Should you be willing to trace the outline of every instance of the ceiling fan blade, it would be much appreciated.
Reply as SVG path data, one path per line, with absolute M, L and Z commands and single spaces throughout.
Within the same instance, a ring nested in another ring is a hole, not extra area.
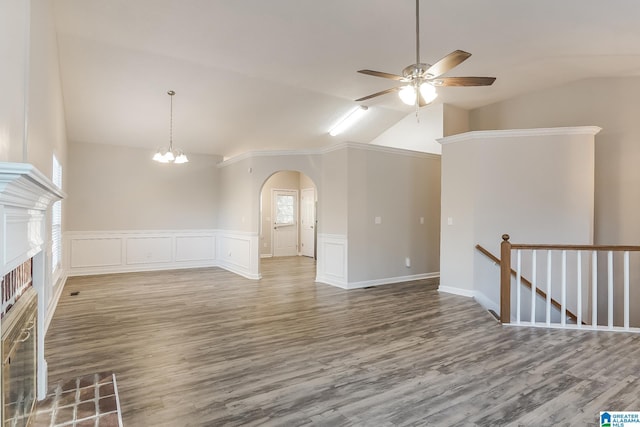
M 470 53 L 460 50 L 456 50 L 438 61 L 426 70 L 426 73 L 429 78 L 434 78 L 444 74 L 461 63 L 468 59 L 471 55 Z
M 365 101 L 366 100 L 379 96 L 399 91 L 402 87 L 402 86 L 398 87 L 395 87 L 378 92 L 361 98 L 355 100 L 355 102 Z
M 492 85 L 496 78 L 494 77 L 444 77 L 436 79 L 430 81 L 430 83 L 437 87 L 452 86 L 487 86 Z
M 399 75 L 371 70 L 363 69 L 365 70 L 358 70 L 358 72 L 363 74 L 390 79 L 400 81 L 406 81 L 405 78 Z

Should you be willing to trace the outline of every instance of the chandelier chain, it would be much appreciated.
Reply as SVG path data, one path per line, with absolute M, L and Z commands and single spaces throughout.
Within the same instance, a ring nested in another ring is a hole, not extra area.
M 176 93 L 172 90 L 171 90 L 167 92 L 170 96 L 170 136 L 169 151 L 173 151 L 172 140 L 172 134 L 173 118 L 172 114 L 173 110 L 173 97 Z

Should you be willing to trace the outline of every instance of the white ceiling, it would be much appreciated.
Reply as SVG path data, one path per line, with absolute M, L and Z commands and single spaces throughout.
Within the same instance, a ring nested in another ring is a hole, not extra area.
M 366 68 L 399 74 L 404 67 L 415 62 L 415 2 L 409 0 L 54 0 L 68 136 L 71 141 L 155 148 L 169 143 L 169 89 L 174 89 L 174 144 L 185 151 L 232 156 L 249 150 L 318 148 L 346 140 L 366 143 L 413 111 L 394 95 L 386 95 L 364 103 L 371 108 L 364 121 L 337 139 L 326 134 L 333 123 L 357 104 L 352 100 L 395 85 L 393 81 L 357 74 L 356 70 Z M 439 101 L 470 109 L 521 94 L 585 78 L 640 75 L 640 0 L 421 0 L 421 60 L 431 64 L 457 48 L 473 53 L 472 57 L 446 75 L 455 76 L 496 76 L 494 86 L 478 88 L 439 88 Z

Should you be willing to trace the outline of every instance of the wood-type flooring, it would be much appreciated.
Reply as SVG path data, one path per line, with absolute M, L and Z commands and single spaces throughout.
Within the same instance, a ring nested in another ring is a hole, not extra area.
M 598 411 L 640 410 L 640 334 L 502 327 L 472 299 L 438 292 L 429 281 L 395 284 L 348 291 L 314 282 L 315 266 L 312 259 L 297 257 L 262 260 L 263 279 L 254 282 L 217 268 L 69 278 L 47 336 L 45 349 L 51 383 L 96 372 L 113 371 L 117 376 L 124 426 L 288 426 L 311 425 L 336 426 L 483 426 L 522 425 L 597 426 Z

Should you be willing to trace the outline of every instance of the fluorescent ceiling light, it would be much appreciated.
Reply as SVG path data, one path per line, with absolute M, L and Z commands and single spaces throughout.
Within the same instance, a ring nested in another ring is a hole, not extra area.
M 335 136 L 342 133 L 358 121 L 365 114 L 369 107 L 363 106 L 358 106 L 348 114 L 333 127 L 329 132 L 330 136 Z

